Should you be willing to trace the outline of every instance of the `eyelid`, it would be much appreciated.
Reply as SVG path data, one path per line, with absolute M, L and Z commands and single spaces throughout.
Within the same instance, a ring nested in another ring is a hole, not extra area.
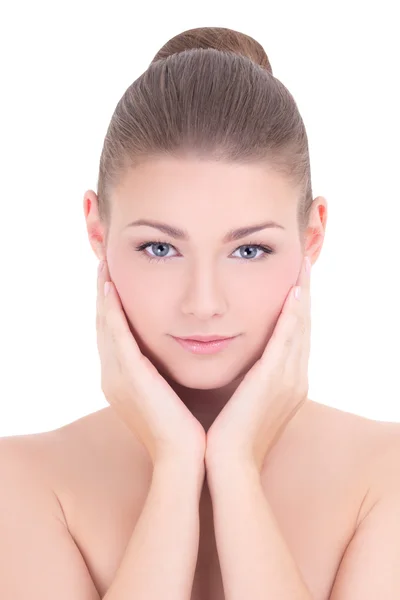
M 135 246 L 135 250 L 144 255 L 148 260 L 153 261 L 166 261 L 170 260 L 175 257 L 160 257 L 152 256 L 146 253 L 146 249 L 151 246 L 159 244 L 163 245 L 167 245 L 179 252 L 175 246 L 175 245 L 167 241 L 158 239 L 159 240 L 150 240 L 139 245 Z M 244 243 L 237 246 L 232 252 L 233 253 L 240 249 L 242 247 L 256 247 L 261 250 L 262 250 L 263 254 L 257 259 L 248 259 L 250 260 L 242 259 L 246 262 L 256 262 L 261 259 L 271 255 L 275 254 L 276 250 L 272 247 L 262 242 L 253 241 L 253 242 Z
M 176 245 L 166 240 L 158 239 L 154 239 L 152 240 L 144 241 L 144 242 L 133 246 L 136 248 L 158 244 L 164 244 L 169 246 L 173 248 L 178 251 Z M 259 240 L 257 241 L 251 241 L 242 243 L 236 246 L 234 251 L 244 246 L 264 246 L 274 252 L 274 247 L 269 244 Z

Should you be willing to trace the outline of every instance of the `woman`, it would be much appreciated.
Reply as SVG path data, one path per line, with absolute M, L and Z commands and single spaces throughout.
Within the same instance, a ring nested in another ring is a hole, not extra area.
M 124 599 L 245 599 L 359 600 L 396 598 L 400 595 L 399 424 L 377 422 L 324 406 L 308 398 L 307 368 L 310 334 L 310 269 L 322 248 L 327 219 L 327 201 L 322 197 L 312 198 L 307 133 L 292 95 L 274 76 L 264 49 L 251 37 L 225 28 L 198 28 L 176 35 L 158 52 L 146 72 L 127 89 L 114 111 L 101 156 L 97 195 L 90 189 L 83 198 L 89 240 L 102 265 L 98 275 L 97 326 L 103 393 L 111 406 L 49 433 L 1 440 L 1 588 L 6 598 Z M 223 338 L 220 342 L 189 341 L 206 337 Z

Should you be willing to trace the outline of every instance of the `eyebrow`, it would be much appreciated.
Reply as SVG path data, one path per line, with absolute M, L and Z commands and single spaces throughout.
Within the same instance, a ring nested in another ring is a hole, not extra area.
M 130 223 L 125 227 L 144 226 L 153 227 L 174 238 L 180 240 L 187 241 L 189 240 L 189 236 L 188 232 L 179 228 L 157 221 L 144 219 L 140 219 Z M 283 230 L 285 229 L 282 225 L 273 221 L 268 221 L 250 226 L 242 227 L 238 229 L 231 230 L 226 233 L 222 241 L 224 243 L 238 240 L 258 231 L 269 228 L 279 228 Z

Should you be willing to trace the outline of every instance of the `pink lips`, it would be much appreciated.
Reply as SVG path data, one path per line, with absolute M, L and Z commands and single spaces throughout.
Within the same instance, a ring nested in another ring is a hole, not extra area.
M 187 339 L 178 338 L 174 337 L 174 338 L 182 347 L 191 352 L 197 354 L 213 354 L 220 351 L 228 346 L 237 336 L 229 338 L 221 339 L 210 341 L 202 341 Z

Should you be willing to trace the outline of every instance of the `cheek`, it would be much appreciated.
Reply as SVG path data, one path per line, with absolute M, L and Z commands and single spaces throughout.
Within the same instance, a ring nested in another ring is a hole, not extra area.
M 167 298 L 163 294 L 156 291 L 154 282 L 146 278 L 146 270 L 121 257 L 110 256 L 108 260 L 111 276 L 119 295 L 130 329 L 143 352 L 148 355 L 149 350 L 146 345 L 146 340 L 151 339 L 152 335 L 165 330 L 169 324 L 171 312 L 168 308 Z M 157 284 L 158 289 L 170 289 L 170 287 L 164 287 Z
M 111 278 L 117 290 L 122 306 L 130 324 L 141 322 L 146 313 L 146 302 L 148 297 L 148 293 L 145 286 L 140 285 L 141 276 L 133 270 L 130 261 L 115 252 L 109 251 L 107 258 Z
M 262 330 L 268 329 L 272 331 L 278 319 L 287 296 L 291 288 L 297 281 L 301 260 L 300 256 L 295 255 L 274 263 L 268 271 L 265 281 L 261 286 L 258 278 L 256 289 L 252 290 L 248 290 L 248 294 L 252 299 L 251 303 L 253 320 L 256 330 L 262 323 Z
M 281 308 L 291 287 L 296 283 L 300 269 L 301 257 L 296 255 L 284 257 L 281 261 L 275 261 L 269 270 L 264 284 L 260 288 L 262 300 L 268 304 L 275 307 L 280 304 Z
M 150 269 L 133 268 L 132 262 L 128 259 L 111 250 L 107 256 L 111 277 L 115 284 L 128 320 L 136 325 L 142 332 L 157 327 L 155 320 L 160 320 L 159 325 L 166 327 L 163 315 L 167 318 L 176 308 L 174 294 L 161 295 L 153 291 L 154 281 L 149 280 Z M 268 326 L 274 326 L 290 288 L 296 283 L 301 263 L 301 256 L 298 250 L 281 256 L 272 262 L 265 271 L 265 280 L 260 282 L 259 275 L 246 277 L 246 302 L 243 303 L 243 278 L 230 279 L 230 292 L 233 297 L 239 298 L 247 315 L 243 317 L 248 321 L 250 308 L 252 320 L 255 324 L 255 329 L 259 328 L 261 323 Z M 158 280 L 158 288 L 171 290 L 171 286 L 161 286 Z M 235 281 L 239 287 L 235 291 Z M 249 276 L 252 269 L 249 265 Z

